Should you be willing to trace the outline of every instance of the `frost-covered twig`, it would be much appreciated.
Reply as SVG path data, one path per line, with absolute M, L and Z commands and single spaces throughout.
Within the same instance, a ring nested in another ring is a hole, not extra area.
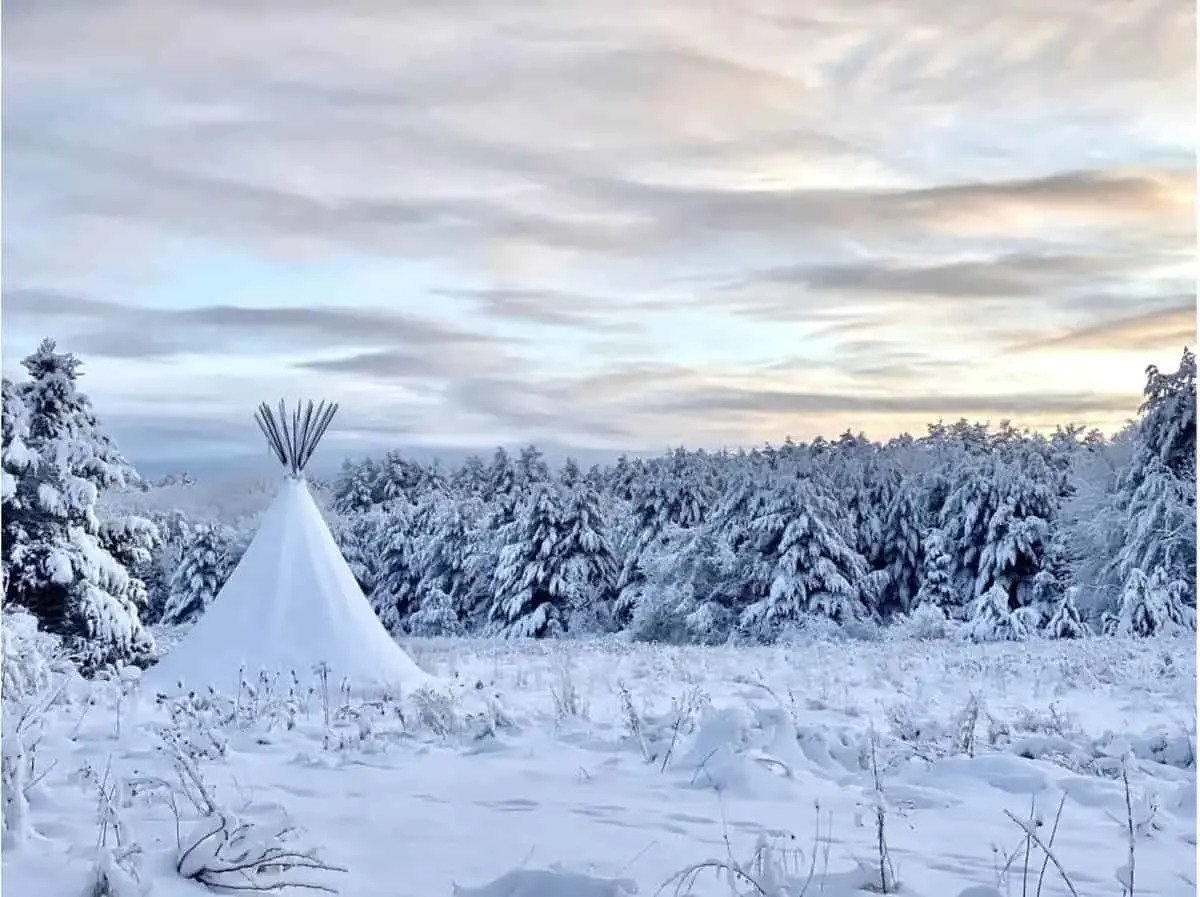
M 1054 853 L 1051 847 L 1044 843 L 1033 830 L 1032 822 L 1023 821 L 1017 817 L 1010 811 L 1006 809 L 1004 813 L 1008 818 L 1019 826 L 1027 835 L 1043 852 L 1049 860 L 1055 866 L 1072 897 L 1079 897 L 1078 893 L 1065 869 Z

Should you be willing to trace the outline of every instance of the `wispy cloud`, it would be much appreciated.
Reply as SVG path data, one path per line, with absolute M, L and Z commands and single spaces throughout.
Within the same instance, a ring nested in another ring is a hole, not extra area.
M 1152 352 L 1164 345 L 1194 345 L 1197 331 L 1196 298 L 1194 294 L 1184 294 L 1177 297 L 1169 297 L 1163 306 L 1138 314 L 1103 321 L 1020 347 L 1026 351 L 1110 351 L 1114 350 Z
M 86 357 L 98 391 L 131 422 L 146 390 L 206 395 L 204 408 L 241 413 L 247 386 L 317 388 L 345 401 L 348 416 L 407 440 L 471 442 L 525 438 L 596 445 L 761 441 L 856 426 L 882 435 L 926 416 L 1007 416 L 1037 424 L 1066 417 L 1112 427 L 1134 410 L 1143 366 L 1169 362 L 1194 332 L 1194 7 L 1151 0 L 983 3 L 760 3 L 702 8 L 686 0 L 661 0 L 609 10 L 581 2 L 382 2 L 234 4 L 195 0 L 5 3 L 5 367 L 47 332 Z M 151 445 L 185 439 L 223 446 L 218 430 L 188 427 L 184 402 Z

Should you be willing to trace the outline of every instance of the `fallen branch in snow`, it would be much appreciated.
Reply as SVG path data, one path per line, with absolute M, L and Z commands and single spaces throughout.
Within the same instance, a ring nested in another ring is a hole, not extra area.
M 250 823 L 239 822 L 232 816 L 219 812 L 200 821 L 177 856 L 176 869 L 180 876 L 219 891 L 267 892 L 293 888 L 337 894 L 337 889 L 306 877 L 313 872 L 348 872 L 345 868 L 331 865 L 317 858 L 315 852 L 290 849 L 282 844 L 283 832 L 265 836 Z

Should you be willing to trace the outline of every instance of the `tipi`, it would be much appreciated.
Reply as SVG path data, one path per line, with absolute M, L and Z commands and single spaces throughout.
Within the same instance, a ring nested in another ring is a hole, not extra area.
M 297 406 L 289 417 L 281 400 L 278 415 L 264 402 L 254 415 L 274 455 L 286 470 L 286 477 L 239 564 L 191 631 L 145 674 L 147 682 L 160 690 L 180 684 L 189 691 L 215 690 L 229 694 L 238 691 L 241 675 L 254 682 L 262 672 L 311 681 L 315 670 L 324 665 L 333 684 L 348 679 L 357 685 L 414 688 L 431 680 L 388 634 L 369 605 L 333 538 L 305 482 L 304 469 L 338 409 L 336 404 Z

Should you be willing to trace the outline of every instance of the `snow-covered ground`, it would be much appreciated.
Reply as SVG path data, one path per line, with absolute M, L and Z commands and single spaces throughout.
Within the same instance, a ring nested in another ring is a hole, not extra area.
M 433 897 L 455 893 L 530 897 L 646 894 L 730 895 L 729 876 L 702 867 L 692 882 L 671 877 L 705 861 L 743 863 L 736 893 L 758 894 L 780 870 L 796 879 L 792 893 L 840 897 L 879 890 L 879 814 L 900 894 L 933 896 L 1071 894 L 1055 866 L 1061 863 L 1079 896 L 1121 895 L 1133 821 L 1135 895 L 1195 894 L 1195 654 L 1191 641 L 1095 641 L 976 645 L 941 642 L 807 642 L 775 647 L 673 648 L 606 643 L 510 643 L 475 640 L 411 641 L 407 648 L 425 668 L 451 681 L 446 692 L 364 700 L 339 690 L 274 684 L 216 701 L 158 707 L 132 683 L 74 681 L 38 721 L 36 713 L 20 728 L 33 766 L 14 771 L 16 719 L 5 719 L 6 821 L 3 886 L 6 897 L 77 897 L 86 893 L 99 855 L 111 858 L 112 894 L 196 895 L 206 890 L 175 872 L 182 843 L 185 870 L 203 878 L 240 848 L 235 838 L 216 852 L 218 816 L 202 819 L 194 804 L 212 803 L 285 852 L 315 846 L 322 860 L 347 871 L 305 871 L 301 881 L 333 887 L 349 897 Z M 1032 814 L 1043 823 L 1033 831 L 1056 857 L 1048 864 L 1017 821 Z M 23 839 L 11 787 L 22 775 L 29 799 Z M 122 869 L 137 869 L 148 891 L 121 890 Z M 495 887 L 475 890 L 517 869 Z

